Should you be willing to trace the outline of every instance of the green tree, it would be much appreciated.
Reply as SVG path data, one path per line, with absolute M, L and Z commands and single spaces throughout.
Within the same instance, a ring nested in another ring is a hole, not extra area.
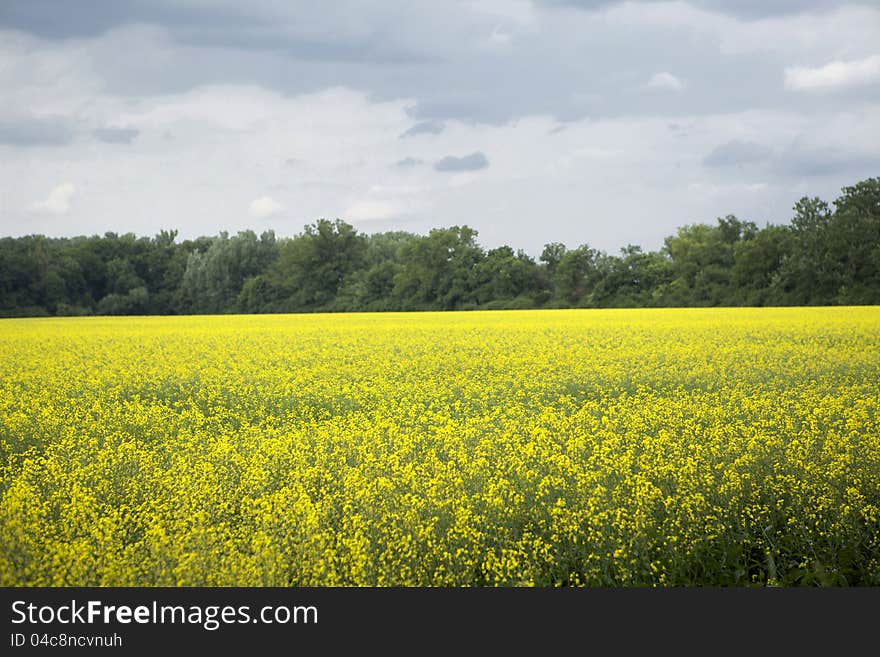
M 197 313 L 223 313 L 235 311 L 239 296 L 246 280 L 263 272 L 278 255 L 274 232 L 264 232 L 259 239 L 253 231 L 240 231 L 235 237 L 230 238 L 226 232 L 222 232 L 211 244 L 207 251 L 194 251 L 190 253 L 181 282 L 181 294 L 185 306 Z
M 695 224 L 680 228 L 675 236 L 666 238 L 664 250 L 671 260 L 671 281 L 664 291 L 663 301 L 666 305 L 683 306 L 716 306 L 731 303 L 732 299 L 731 279 L 736 246 L 739 242 L 753 239 L 758 229 L 752 222 L 742 222 L 733 215 L 717 219 L 717 225 Z
M 834 201 L 835 210 L 827 243 L 830 256 L 838 271 L 837 287 L 835 302 L 849 305 L 880 304 L 880 178 L 871 178 L 842 189 L 843 194 Z
M 832 213 L 827 203 L 817 197 L 811 198 L 803 197 L 794 206 L 794 215 L 791 221 L 792 235 L 791 252 L 781 265 L 778 278 L 774 286 L 778 298 L 786 305 L 814 305 L 828 303 L 833 299 L 840 285 L 837 269 L 826 244 L 832 219 Z
M 338 293 L 350 275 L 364 266 L 367 245 L 365 237 L 359 234 L 350 224 L 338 219 L 332 222 L 326 219 L 320 219 L 314 224 L 306 226 L 302 234 L 288 241 L 281 247 L 278 259 L 267 275 L 269 296 L 274 298 L 277 308 L 290 311 L 299 310 L 317 311 L 331 309 Z
M 601 253 L 587 245 L 582 245 L 572 250 L 565 250 L 555 267 L 553 278 L 556 297 L 567 305 L 580 306 L 586 300 L 597 280 L 598 267 Z
M 655 305 L 658 291 L 670 281 L 670 262 L 663 254 L 654 252 L 646 253 L 639 246 L 630 244 L 622 248 L 619 256 L 600 256 L 597 261 L 596 283 L 594 284 L 590 299 L 590 305 L 601 307 L 647 307 Z
M 177 230 L 162 230 L 151 238 L 108 232 L 103 235 L 51 238 L 40 235 L 0 239 L 0 316 L 173 313 L 463 309 L 552 306 L 577 307 L 856 304 L 880 304 L 880 178 L 869 178 L 842 189 L 832 208 L 822 199 L 805 197 L 796 202 L 790 224 L 761 228 L 728 214 L 715 223 L 683 226 L 656 252 L 646 252 L 632 243 L 613 256 L 584 245 L 571 250 L 559 242 L 546 243 L 538 261 L 506 245 L 485 252 L 476 241 L 477 232 L 466 225 L 433 229 L 425 236 L 399 231 L 362 235 L 345 222 L 320 219 L 293 238 L 277 240 L 272 230 L 258 236 L 252 231 L 177 241 Z
M 450 228 L 431 230 L 428 236 L 406 242 L 401 251 L 402 267 L 395 277 L 393 296 L 402 309 L 435 309 L 450 310 L 473 303 L 474 270 L 484 257 L 483 251 L 476 243 L 477 232 L 467 226 L 454 226 Z
M 489 251 L 475 267 L 474 276 L 475 288 L 473 294 L 475 301 L 480 304 L 487 304 L 491 307 L 530 307 L 535 305 L 535 295 L 540 291 L 537 265 L 533 259 L 522 251 L 516 252 L 509 246 L 503 246 Z
M 736 244 L 734 250 L 734 262 L 731 274 L 731 282 L 734 288 L 733 301 L 736 305 L 760 306 L 769 305 L 779 305 L 785 302 L 785 295 L 779 289 L 783 264 L 790 255 L 792 248 L 792 229 L 788 226 L 779 226 L 769 225 L 756 233 L 753 238 Z

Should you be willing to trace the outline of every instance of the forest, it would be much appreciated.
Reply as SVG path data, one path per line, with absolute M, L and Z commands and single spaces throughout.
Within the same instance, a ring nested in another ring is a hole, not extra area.
M 572 248 L 560 243 L 546 243 L 538 260 L 508 245 L 486 250 L 477 242 L 478 232 L 466 225 L 437 228 L 424 235 L 400 231 L 363 234 L 343 220 L 319 219 L 295 236 L 280 238 L 271 230 L 258 235 L 251 230 L 178 241 L 178 230 L 162 230 L 153 237 L 118 234 L 57 238 L 38 235 L 0 238 L 0 316 L 139 315 L 556 308 L 854 305 L 880 305 L 880 178 L 870 178 L 844 188 L 831 205 L 816 196 L 797 200 L 788 223 L 760 226 L 732 215 L 681 227 L 655 252 L 630 243 L 613 255 L 589 246 L 589 241 Z

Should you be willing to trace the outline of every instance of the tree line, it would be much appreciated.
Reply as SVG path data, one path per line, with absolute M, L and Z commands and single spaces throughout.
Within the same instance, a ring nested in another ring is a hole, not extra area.
M 870 178 L 845 188 L 831 206 L 817 197 L 799 199 L 789 223 L 762 227 L 729 214 L 713 223 L 684 225 L 655 252 L 631 244 L 612 255 L 583 244 L 572 249 L 560 243 L 547 243 L 538 259 L 507 246 L 486 250 L 477 243 L 477 231 L 465 225 L 433 229 L 425 236 L 402 231 L 362 234 L 343 220 L 320 219 L 289 239 L 249 231 L 177 241 L 177 230 L 163 230 L 152 238 L 107 232 L 104 236 L 53 238 L 37 235 L 0 239 L 0 316 L 180 314 L 444 310 L 535 308 L 817 305 L 880 305 L 880 178 Z

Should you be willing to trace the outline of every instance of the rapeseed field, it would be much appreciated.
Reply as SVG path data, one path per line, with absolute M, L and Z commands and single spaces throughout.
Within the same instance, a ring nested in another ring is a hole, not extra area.
M 880 307 L 826 308 L 512 311 L 441 313 L 25 319 L 0 320 L 0 584 L 8 586 L 301 586 L 478 586 L 879 585 L 880 577 Z

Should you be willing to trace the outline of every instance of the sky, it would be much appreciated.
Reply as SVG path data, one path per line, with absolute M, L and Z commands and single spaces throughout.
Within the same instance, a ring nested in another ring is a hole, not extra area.
M 272 229 L 280 236 L 294 236 L 319 218 L 342 219 L 366 234 L 397 229 L 424 234 L 432 228 L 468 224 L 486 249 L 506 244 L 537 257 L 547 242 L 592 246 L 613 254 L 628 243 L 655 250 L 680 227 L 732 214 L 762 226 L 789 222 L 795 201 L 806 195 L 834 201 L 843 187 L 880 174 L 880 3 L 819 0 L 715 0 L 614 2 L 609 0 L 327 0 L 319 3 L 287 0 L 55 0 L 4 0 L 0 5 L 0 236 L 66 236 L 132 232 L 142 237 L 177 228 L 180 238 Z

